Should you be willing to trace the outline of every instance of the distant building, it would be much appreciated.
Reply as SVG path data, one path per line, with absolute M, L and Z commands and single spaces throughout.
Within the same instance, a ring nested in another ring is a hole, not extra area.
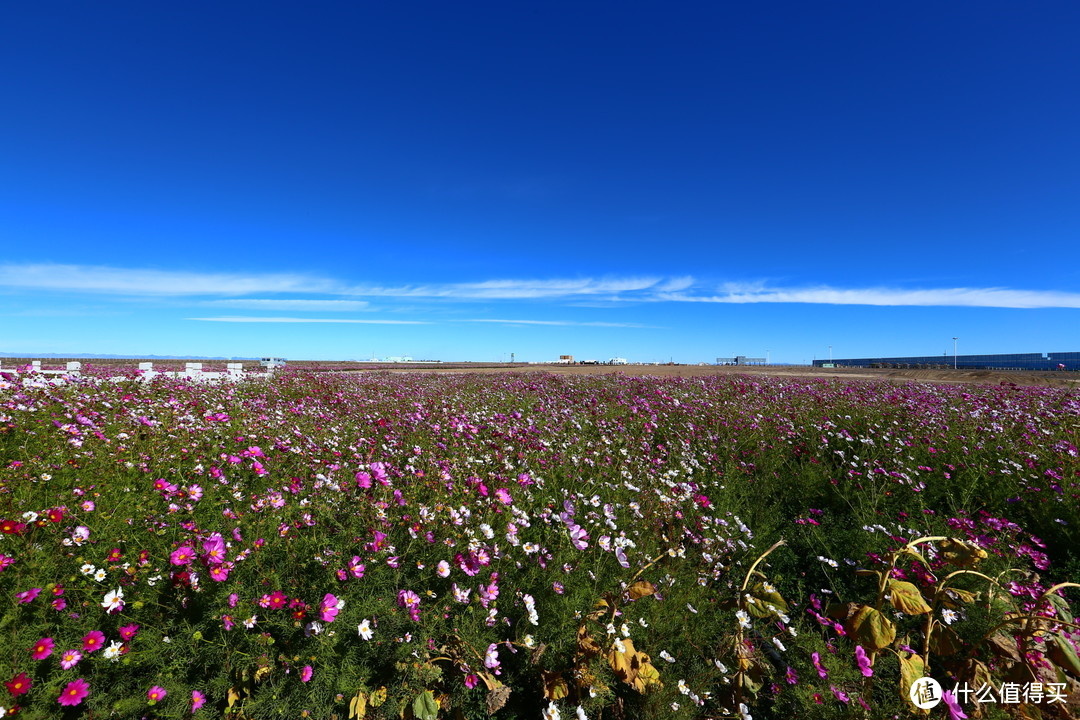
M 763 365 L 767 364 L 766 358 L 758 358 L 743 356 L 736 356 L 732 358 L 716 358 L 716 365 Z
M 265 368 L 272 369 L 282 368 L 286 366 L 286 358 L 264 357 L 260 359 L 260 365 Z
M 1038 353 L 955 355 L 944 353 L 939 356 L 881 357 L 822 360 L 813 360 L 814 367 L 857 367 L 905 369 L 949 369 L 954 368 L 972 370 L 982 369 L 999 370 L 1035 370 L 1080 371 L 1080 352 L 1057 352 L 1044 354 Z
M 574 364 L 574 359 L 573 355 L 560 355 L 558 362 L 562 364 Z

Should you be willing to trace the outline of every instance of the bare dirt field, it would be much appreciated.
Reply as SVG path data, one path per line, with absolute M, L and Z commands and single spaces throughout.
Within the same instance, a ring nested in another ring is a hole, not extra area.
M 423 373 L 476 373 L 541 372 L 576 375 L 619 374 L 632 376 L 693 377 L 720 375 L 757 375 L 848 380 L 880 380 L 898 382 L 1005 384 L 1011 383 L 1020 386 L 1080 387 L 1080 375 L 1073 373 L 1026 371 L 882 369 L 858 368 L 825 368 L 801 366 L 738 366 L 694 365 L 636 365 L 616 366 L 594 365 L 544 365 L 448 363 L 435 365 L 392 366 L 384 365 L 378 367 L 377 371 Z

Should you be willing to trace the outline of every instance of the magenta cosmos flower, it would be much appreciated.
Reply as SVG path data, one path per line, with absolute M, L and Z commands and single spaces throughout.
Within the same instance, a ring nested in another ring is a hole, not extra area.
M 191 563 L 195 557 L 195 552 L 193 548 L 186 546 L 181 546 L 170 554 L 170 562 L 176 566 L 185 566 Z
M 963 712 L 963 711 L 956 699 L 950 691 L 945 691 L 943 694 L 943 699 L 948 709 L 950 720 L 963 720 L 969 717 Z
M 23 592 L 16 593 L 16 597 L 17 603 L 24 604 L 32 602 L 41 592 L 41 588 L 33 588 Z
M 35 660 L 41 660 L 47 658 L 52 654 L 54 647 L 54 640 L 51 638 L 41 638 L 34 646 L 31 651 L 32 657 Z
M 58 699 L 58 703 L 65 706 L 77 706 L 89 695 L 89 683 L 80 677 L 67 685 L 62 692 Z
M 858 666 L 863 676 L 868 677 L 872 676 L 873 672 L 870 660 L 865 651 L 860 645 L 856 646 L 855 654 Z
M 148 700 L 155 703 L 164 699 L 168 692 L 163 688 L 159 686 L 153 686 L 147 691 Z
M 305 683 L 309 682 L 313 674 L 313 669 L 311 665 L 306 665 L 301 672 L 301 681 Z
M 206 703 L 206 698 L 204 694 L 197 690 L 192 690 L 192 712 L 199 710 Z
M 84 652 L 91 653 L 102 648 L 105 640 L 105 635 L 100 631 L 95 630 L 87 634 L 82 640 Z
M 332 594 L 326 593 L 320 607 L 320 619 L 324 622 L 333 622 L 344 603 L 337 598 Z

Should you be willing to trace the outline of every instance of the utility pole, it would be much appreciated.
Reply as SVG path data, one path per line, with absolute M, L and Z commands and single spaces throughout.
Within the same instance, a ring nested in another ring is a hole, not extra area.
M 958 337 L 953 337 L 954 345 L 954 370 L 958 369 L 957 368 L 957 343 Z
M 829 345 L 829 362 L 831 363 L 833 362 L 832 347 L 833 346 Z

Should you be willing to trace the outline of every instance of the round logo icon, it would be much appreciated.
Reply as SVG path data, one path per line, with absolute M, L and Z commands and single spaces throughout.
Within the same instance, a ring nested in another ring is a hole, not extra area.
M 909 697 L 912 703 L 920 709 L 930 709 L 938 705 L 942 700 L 942 687 L 939 682 L 932 678 L 924 677 L 913 682 L 909 691 Z

